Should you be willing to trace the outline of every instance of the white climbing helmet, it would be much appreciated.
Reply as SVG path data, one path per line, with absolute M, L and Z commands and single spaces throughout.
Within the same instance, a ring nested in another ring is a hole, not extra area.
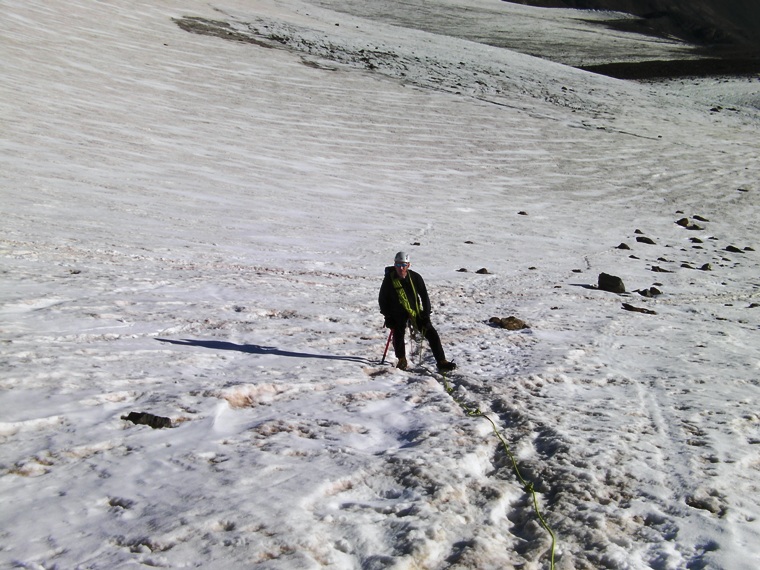
M 397 263 L 409 263 L 410 258 L 408 253 L 401 251 L 399 251 L 395 256 L 394 262 Z

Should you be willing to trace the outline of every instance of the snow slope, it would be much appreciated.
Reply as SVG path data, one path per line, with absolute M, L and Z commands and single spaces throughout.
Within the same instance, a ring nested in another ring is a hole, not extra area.
M 489 420 L 467 414 L 460 401 L 493 420 L 525 478 L 535 484 L 538 508 L 556 536 L 554 563 L 558 569 L 753 569 L 760 554 L 757 490 L 760 479 L 758 213 L 758 109 L 716 106 L 708 94 L 612 80 L 449 34 L 351 15 L 348 9 L 291 0 L 49 2 L 6 0 L 0 22 L 1 240 L 0 330 L 0 566 L 30 568 L 457 568 L 544 569 L 552 566 L 552 543 Z M 408 374 L 379 363 L 387 336 L 375 303 L 383 269 L 398 249 L 409 250 L 433 297 L 434 321 L 458 372 L 445 380 L 435 374 L 427 348 Z M 454 29 L 463 11 L 491 29 L 509 28 L 509 14 L 531 11 L 547 34 L 564 26 L 568 13 L 472 0 L 442 4 Z M 134 410 L 171 418 L 173 429 L 154 429 L 121 419 Z M 623 296 L 595 289 L 601 271 L 622 277 L 629 292 Z M 527 320 L 531 328 L 510 332 L 488 324 L 490 316 Z M 663 294 L 647 298 L 634 291 L 652 287 Z M 655 314 L 622 310 L 623 303 Z

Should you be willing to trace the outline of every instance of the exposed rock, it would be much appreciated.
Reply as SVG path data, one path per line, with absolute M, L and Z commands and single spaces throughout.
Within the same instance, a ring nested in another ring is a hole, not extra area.
M 468 272 L 468 269 L 466 268 L 461 268 L 456 271 L 460 272 Z
M 476 271 L 477 274 L 490 274 L 490 272 L 485 268 L 481 268 Z
M 618 248 L 616 249 L 626 250 L 630 250 L 631 248 L 626 243 L 622 243 L 616 247 Z
M 154 429 L 168 428 L 172 428 L 172 422 L 170 418 L 158 416 L 149 413 L 141 412 L 131 412 L 126 416 L 122 416 L 121 419 L 132 422 L 139 425 L 147 425 Z
M 501 328 L 509 330 L 518 330 L 527 329 L 531 327 L 522 320 L 514 316 L 510 316 L 505 318 L 493 317 L 489 318 L 489 323 L 493 324 Z
M 730 245 L 725 248 L 727 252 L 728 251 L 734 253 L 744 253 L 744 251 L 736 246 Z
M 616 276 L 610 275 L 602 272 L 598 277 L 598 289 L 619 294 L 625 293 L 625 286 L 621 278 Z
M 704 229 L 703 227 L 696 224 L 691 223 L 688 218 L 682 218 L 675 222 L 686 229 L 698 231 Z M 705 219 L 695 216 L 695 220 L 696 218 L 703 220 Z
M 672 273 L 672 271 L 664 269 L 658 266 L 654 266 L 650 269 L 654 272 L 665 273 Z
M 254 38 L 249 35 L 233 29 L 227 22 L 209 20 L 198 17 L 186 17 L 172 20 L 182 29 L 188 32 L 197 34 L 213 36 L 235 41 L 250 43 L 257 46 L 270 49 L 276 46 L 264 41 Z
M 640 290 L 638 292 L 639 294 L 645 297 L 655 297 L 661 295 L 662 293 L 660 290 L 655 287 L 649 287 L 651 288 Z
M 637 312 L 645 314 L 655 315 L 657 314 L 655 311 L 643 308 L 633 306 L 627 303 L 623 303 L 622 308 L 628 311 Z
M 644 236 L 640 236 L 636 238 L 637 242 L 646 244 L 655 245 L 655 241 L 650 238 Z

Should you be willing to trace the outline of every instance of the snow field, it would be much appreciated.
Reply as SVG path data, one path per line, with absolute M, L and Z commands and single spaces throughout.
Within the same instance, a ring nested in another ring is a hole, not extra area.
M 468 417 L 434 376 L 378 365 L 386 337 L 375 303 L 383 268 L 398 249 L 409 249 L 432 294 L 435 324 L 460 371 L 451 379 L 455 397 L 471 402 L 496 421 L 525 475 L 536 484 L 543 513 L 558 536 L 557 568 L 753 568 L 757 553 L 757 372 L 757 181 L 757 113 L 751 108 L 713 112 L 709 103 L 652 86 L 613 81 L 475 42 L 373 21 L 305 3 L 230 2 L 218 5 L 166 2 L 6 2 L 0 99 L 3 126 L 0 344 L 2 560 L 3 566 L 116 568 L 126 566 L 258 568 L 547 568 L 549 541 L 487 421 Z M 246 38 L 277 47 L 186 32 L 176 23 L 189 15 L 227 23 Z M 122 420 L 131 410 L 171 417 L 175 428 L 157 431 Z M 600 271 L 621 275 L 630 293 L 622 297 L 593 289 Z M 505 24 L 480 2 L 465 2 L 487 32 Z M 515 314 L 532 326 L 512 333 L 488 325 L 488 318 Z M 687 230 L 674 222 L 700 215 L 704 230 Z M 656 285 L 664 294 L 648 299 L 633 291 Z M 622 311 L 622 302 L 655 311 L 655 315 Z M 384 57 L 367 67 L 367 45 Z

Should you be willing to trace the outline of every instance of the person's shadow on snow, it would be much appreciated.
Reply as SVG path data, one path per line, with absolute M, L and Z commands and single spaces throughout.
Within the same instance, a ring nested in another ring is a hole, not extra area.
M 224 341 L 184 339 L 179 340 L 160 338 L 156 338 L 160 342 L 174 344 L 184 346 L 192 346 L 206 348 L 214 350 L 231 350 L 250 354 L 265 355 L 270 355 L 300 358 L 308 358 L 357 362 L 364 364 L 373 364 L 367 359 L 359 357 L 346 356 L 324 355 L 283 350 L 274 347 L 251 344 L 237 344 Z

